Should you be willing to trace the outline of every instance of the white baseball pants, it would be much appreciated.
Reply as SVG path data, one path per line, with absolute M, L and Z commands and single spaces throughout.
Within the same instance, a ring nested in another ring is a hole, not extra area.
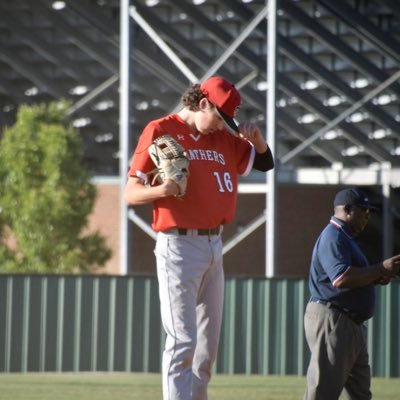
M 222 241 L 220 235 L 202 236 L 195 234 L 182 235 L 159 232 L 155 249 L 162 322 L 167 335 L 163 357 L 162 373 L 163 377 L 163 400 L 208 400 L 207 389 L 218 348 L 223 309 L 224 283 L 224 277 L 222 257 Z

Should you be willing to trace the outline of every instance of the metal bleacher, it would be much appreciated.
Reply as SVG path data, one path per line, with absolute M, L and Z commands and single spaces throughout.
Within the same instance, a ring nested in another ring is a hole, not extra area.
M 328 167 L 338 162 L 345 167 L 371 167 L 376 163 L 389 162 L 393 168 L 400 165 L 400 86 L 397 79 L 293 157 L 287 155 L 304 141 L 396 74 L 400 68 L 400 3 L 392 0 L 345 0 L 337 2 L 326 0 L 281 0 L 278 4 L 278 53 L 277 134 L 282 168 Z M 86 162 L 94 175 L 118 175 L 119 140 L 118 136 L 119 0 L 68 0 L 64 1 L 40 0 L 0 0 L 0 126 L 12 125 L 18 105 L 67 97 L 75 103 L 71 115 L 84 140 Z M 156 31 L 159 40 L 165 42 L 193 75 L 199 80 L 267 5 L 266 1 L 255 0 L 159 1 L 131 0 L 138 16 Z M 131 126 L 134 137 L 138 136 L 146 122 L 172 111 L 179 103 L 180 95 L 191 83 L 182 71 L 161 49 L 155 38 L 149 36 L 135 17 L 133 32 L 133 116 Z M 243 41 L 216 72 L 234 81 L 241 89 L 245 100 L 238 117 L 255 119 L 264 127 L 266 110 L 266 31 L 267 19 L 263 19 L 255 28 L 249 31 Z

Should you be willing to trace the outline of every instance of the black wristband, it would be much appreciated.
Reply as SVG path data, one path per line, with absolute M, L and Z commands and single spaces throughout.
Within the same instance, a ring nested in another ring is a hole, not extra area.
M 253 168 L 260 171 L 265 172 L 274 168 L 274 162 L 272 154 L 270 149 L 269 148 L 263 153 L 256 153 L 254 159 Z

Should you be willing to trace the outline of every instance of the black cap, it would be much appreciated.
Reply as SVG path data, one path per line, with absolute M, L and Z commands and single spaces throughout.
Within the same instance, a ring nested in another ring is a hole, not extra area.
M 373 206 L 369 201 L 367 195 L 361 190 L 357 188 L 352 188 L 348 189 L 345 189 L 338 192 L 335 197 L 334 202 L 334 207 L 341 205 L 344 206 L 344 205 L 357 206 L 363 208 L 367 208 L 373 210 L 377 210 L 377 207 Z

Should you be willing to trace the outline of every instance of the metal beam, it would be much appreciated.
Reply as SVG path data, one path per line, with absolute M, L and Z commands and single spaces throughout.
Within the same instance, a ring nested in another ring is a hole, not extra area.
M 178 99 L 181 94 L 186 88 L 172 63 L 169 65 L 169 59 L 159 52 L 155 54 L 153 49 L 145 41 L 135 41 L 135 45 L 131 52 L 131 62 L 141 66 L 145 69 L 150 71 L 165 83 L 171 91 L 175 91 Z M 119 49 L 119 36 L 116 27 L 116 22 L 102 11 L 101 7 L 95 6 L 88 0 L 84 0 L 77 2 L 73 0 L 67 1 L 68 7 L 85 19 L 116 49 Z M 138 91 L 144 93 L 155 93 L 165 114 L 171 110 L 171 95 L 161 93 L 158 83 L 151 80 L 144 81 L 139 78 L 132 82 L 133 87 Z M 136 70 L 137 77 L 139 75 L 138 70 Z M 114 62 L 118 62 L 117 56 Z
M 288 39 L 280 35 L 279 40 L 282 52 L 288 57 L 298 64 L 303 66 L 313 77 L 318 77 L 329 87 L 336 93 L 341 93 L 349 99 L 358 102 L 362 99 L 362 95 L 359 91 L 350 88 L 348 84 L 342 80 L 338 74 L 330 71 L 319 62 L 301 49 Z M 400 132 L 398 132 L 398 123 L 387 113 L 380 107 L 370 104 L 367 102 L 363 102 L 362 107 L 370 113 L 370 115 L 382 124 L 392 129 L 394 134 L 400 136 Z M 386 79 L 390 79 L 390 76 L 386 75 Z
M 130 15 L 135 21 L 148 35 L 174 64 L 186 77 L 190 82 L 194 83 L 198 81 L 198 78 L 194 75 L 189 67 L 185 65 L 182 61 L 177 55 L 175 51 L 167 44 L 153 27 L 141 16 L 136 7 L 131 6 L 129 11 Z
M 44 75 L 43 71 L 39 70 L 29 63 L 26 59 L 22 58 L 19 54 L 10 50 L 4 45 L 0 43 L 0 59 L 2 59 L 15 70 L 28 79 L 32 82 L 44 92 L 49 94 L 57 98 L 61 97 L 65 94 L 65 90 L 59 85 L 54 84 L 52 79 Z
M 17 33 L 27 43 L 39 54 L 70 76 L 79 84 L 84 84 L 89 87 L 94 88 L 100 83 L 92 77 L 94 75 L 87 71 L 85 67 L 80 66 L 77 62 L 70 59 L 55 46 L 50 44 L 45 36 L 40 34 L 37 34 L 23 25 L 19 18 L 14 17 L 15 14 L 1 8 L 1 12 L 4 16 L 4 22 Z M 79 100 L 80 108 L 89 103 L 87 99 L 93 100 L 100 93 L 98 87 L 97 89 L 88 94 L 84 99 Z M 110 91 L 109 95 L 110 99 L 117 100 L 116 91 Z M 108 89 L 109 85 L 101 91 L 101 93 Z
M 356 34 L 374 44 L 379 52 L 383 52 L 391 57 L 395 60 L 400 63 L 400 42 L 393 37 L 379 29 L 378 27 L 367 18 L 359 13 L 353 8 L 347 5 L 346 1 L 318 0 L 321 4 L 349 26 Z
M 235 235 L 227 240 L 223 245 L 223 254 L 226 254 L 228 252 L 242 241 L 252 233 L 266 222 L 266 216 L 265 211 L 258 216 L 248 224 L 247 224 L 245 228 Z
M 113 76 L 112 76 L 104 82 L 102 83 L 77 102 L 71 106 L 68 112 L 68 115 L 72 115 L 92 101 L 98 96 L 107 90 L 115 84 L 119 79 L 119 75 L 115 75 Z
M 117 29 L 118 20 L 114 20 L 110 18 L 101 11 L 102 7 L 95 3 L 90 0 L 65 0 L 68 9 L 71 9 L 78 14 L 84 19 L 88 21 L 96 30 L 103 33 L 104 39 L 111 43 L 115 47 L 119 48 L 119 39 L 120 33 Z
M 378 94 L 382 91 L 400 78 L 400 70 L 391 77 L 366 95 L 359 101 L 339 115 L 325 126 L 310 137 L 290 152 L 283 157 L 280 162 L 285 163 L 291 159 L 298 154 L 312 143 L 319 138 L 325 133 L 337 125 L 346 118 L 353 113 L 358 109 L 363 106 L 365 102 L 369 101 Z M 392 157 L 385 156 L 384 153 L 381 157 L 378 151 L 378 148 L 374 149 L 370 147 L 366 147 L 366 151 L 375 157 L 378 161 L 382 162 L 386 162 Z M 362 141 L 359 145 L 363 145 Z
M 306 129 L 304 125 L 299 124 L 292 118 L 290 114 L 282 109 L 279 109 L 279 124 L 287 129 L 293 137 L 302 142 L 311 136 L 312 132 L 310 130 Z M 342 157 L 339 151 L 335 148 L 335 144 L 333 144 L 329 147 L 327 146 L 323 148 L 320 146 L 316 146 L 311 143 L 310 147 L 313 151 L 332 164 L 339 161 Z
M 383 179 L 382 186 L 382 196 L 383 200 L 382 219 L 383 225 L 382 227 L 383 235 L 382 239 L 383 259 L 387 259 L 393 255 L 394 248 L 393 247 L 394 243 L 393 236 L 393 219 L 391 211 L 391 206 L 392 202 L 391 195 L 391 187 L 390 183 L 387 179 Z
M 179 50 L 181 54 L 189 60 L 194 71 L 204 70 L 209 73 L 210 69 L 215 70 L 216 66 L 221 64 L 221 60 L 225 60 L 232 53 L 228 49 L 223 52 L 217 61 L 213 60 L 201 47 L 197 46 L 195 42 L 188 40 L 175 29 L 173 25 L 168 24 L 154 14 L 148 7 L 144 7 L 138 4 L 136 8 L 151 26 L 156 27 L 158 32 L 162 32 L 163 40 L 175 48 Z M 173 5 L 183 12 L 190 13 L 198 20 L 202 21 L 206 30 L 210 29 L 212 25 L 206 16 L 198 13 L 197 8 L 185 2 L 178 2 Z M 234 77 L 231 72 L 221 67 L 220 73 L 228 79 L 234 81 Z M 205 75 L 201 78 L 197 78 L 198 72 L 196 76 L 196 81 L 203 80 Z M 258 103 L 254 102 L 255 107 L 262 109 Z M 177 104 L 173 110 L 174 112 L 181 104 Z M 187 89 L 186 85 L 180 93 Z M 156 62 L 159 63 L 158 59 Z
M 69 58 L 61 51 L 59 47 L 54 45 L 49 42 L 47 37 L 43 34 L 37 33 L 30 27 L 23 25 L 20 18 L 15 17 L 15 13 L 5 10 L 0 6 L 2 15 L 4 16 L 4 22 L 11 29 L 21 37 L 21 40 L 28 44 L 37 53 L 50 62 L 55 65 L 79 83 L 83 81 L 89 86 L 95 86 L 99 83 L 93 78 L 93 74 L 89 73 L 86 68 L 82 68 L 76 61 Z
M 342 40 L 339 36 L 334 34 L 323 26 L 318 20 L 309 16 L 299 7 L 289 0 L 281 0 L 281 3 L 285 12 L 286 13 L 303 25 L 304 29 L 308 31 L 320 41 L 326 45 L 331 51 L 340 56 L 360 71 L 373 79 L 378 83 L 387 79 L 390 75 L 380 68 L 371 62 L 360 52 L 355 51 L 354 49 Z M 400 97 L 400 84 L 394 83 L 390 89 Z
M 313 19 L 307 16 L 300 8 L 295 6 L 290 2 L 284 0 L 285 10 L 305 26 L 303 27 L 312 32 L 335 52 L 341 55 L 349 62 L 369 77 L 371 77 L 378 83 L 382 82 L 390 78 L 390 75 L 378 68 L 368 60 L 323 27 Z M 313 57 L 307 57 L 306 53 L 296 46 L 287 38 L 281 36 L 282 47 L 287 57 L 293 59 L 297 64 L 301 65 L 313 76 L 317 75 L 323 82 L 335 92 L 339 92 L 348 98 L 354 101 L 358 101 L 362 98 L 362 94 L 358 91 L 349 87 L 349 86 L 337 73 L 330 71 Z M 364 109 L 368 111 L 375 119 L 392 130 L 393 134 L 400 136 L 400 132 L 398 132 L 398 123 L 387 113 L 380 107 L 375 106 L 371 104 L 365 104 Z M 391 85 L 390 89 L 400 97 L 400 86 L 396 81 Z
M 337 119 L 341 115 L 339 115 L 331 109 L 323 106 L 324 105 L 308 92 L 302 90 L 286 75 L 280 75 L 280 80 L 285 86 L 286 91 L 299 98 L 301 96 L 304 107 L 317 113 L 318 113 L 322 120 L 327 123 Z M 342 130 L 345 137 L 353 143 L 359 146 L 363 146 L 368 139 L 364 133 L 354 125 L 348 124 L 342 118 L 334 126 L 338 125 Z M 372 148 L 368 148 L 369 154 L 378 161 L 388 160 L 390 157 L 385 149 L 378 144 Z M 324 128 L 325 132 L 329 130 L 326 125 Z M 313 139 L 310 144 L 316 142 Z M 302 142 L 302 148 L 304 142 Z
M 212 66 L 208 68 L 207 74 L 204 75 L 201 80 L 206 79 L 216 73 L 221 66 L 225 63 L 230 56 L 232 56 L 237 49 L 257 26 L 261 21 L 265 19 L 268 14 L 268 4 L 262 9 L 261 9 L 249 23 L 225 50 L 221 56 L 218 59 Z
M 0 44 L 0 58 L 5 61 L 13 68 L 28 79 L 42 91 L 50 95 L 56 99 L 68 98 L 67 90 L 59 85 L 53 84 L 54 80 L 50 79 L 49 77 L 44 75 L 43 70 L 39 70 L 33 65 L 14 52 L 11 51 L 3 45 Z M 85 115 L 91 118 L 92 122 L 102 128 L 103 130 L 113 132 L 116 127 L 113 123 L 104 117 L 99 113 L 97 113 L 89 109 L 85 111 Z
M 45 0 L 35 0 L 35 9 L 40 12 L 43 16 L 52 20 L 57 29 L 64 31 L 68 40 L 75 44 L 79 48 L 86 53 L 90 55 L 102 65 L 114 74 L 118 73 L 119 68 L 117 55 L 104 45 L 100 46 L 81 30 L 77 30 L 67 19 L 62 17 L 60 13 L 50 8 L 48 2 Z
M 324 121 L 330 121 L 338 115 L 335 112 L 326 108 L 309 92 L 303 91 L 286 76 L 281 73 L 278 85 L 283 91 L 295 93 L 301 103 L 309 109 L 311 104 Z M 345 123 L 339 125 L 347 138 L 357 145 L 364 145 L 368 137 L 356 127 Z M 243 45 L 238 49 L 238 53 L 249 62 L 254 63 L 258 69 L 262 70 L 262 65 L 260 65 L 260 58 L 256 56 Z M 391 157 L 384 148 L 379 145 L 375 144 L 374 149 L 368 149 L 369 153 L 377 160 L 386 160 Z M 253 13 L 249 9 L 242 5 L 238 4 L 232 5 L 236 12 L 240 12 L 243 18 L 252 18 Z M 217 37 L 219 41 L 226 41 L 230 35 L 217 26 L 213 26 L 213 34 Z M 279 48 L 282 50 L 288 41 L 282 40 L 283 35 L 278 35 Z M 265 22 L 261 22 L 257 27 L 260 32 L 267 27 Z M 305 55 L 304 58 L 310 58 L 310 55 Z M 197 19 L 199 13 L 193 18 Z
M 132 148 L 130 127 L 131 111 L 131 81 L 132 77 L 131 72 L 132 68 L 131 61 L 131 50 L 132 46 L 131 39 L 131 19 L 129 15 L 130 0 L 120 0 L 120 75 L 120 80 L 119 84 L 120 90 L 120 105 L 119 109 L 120 117 L 119 142 L 120 160 L 119 168 L 120 184 L 120 274 L 127 275 L 130 270 L 132 259 L 132 248 L 131 244 L 132 236 L 132 228 L 128 220 L 128 207 L 125 201 L 124 194 L 129 166 L 129 159 L 131 155 Z
M 266 197 L 267 222 L 266 229 L 266 254 L 265 273 L 266 277 L 270 278 L 276 275 L 278 258 L 277 251 L 278 229 L 277 219 L 278 211 L 278 200 L 277 179 L 279 164 L 276 156 L 278 147 L 277 143 L 276 120 L 276 101 L 277 79 L 279 79 L 277 72 L 277 57 L 278 53 L 277 44 L 277 0 L 268 0 L 269 7 L 267 39 L 267 52 L 268 56 L 267 63 L 267 81 L 268 85 L 266 114 L 267 118 L 267 139 L 268 145 L 273 155 L 275 155 L 275 168 L 266 174 L 266 181 L 268 188 L 268 193 Z
M 198 25 L 209 31 L 211 36 L 224 48 L 234 40 L 230 34 L 212 21 L 197 8 L 190 4 L 185 2 L 180 2 L 175 5 L 190 15 Z M 263 60 L 243 44 L 236 51 L 235 56 L 261 73 L 264 73 L 265 67 L 265 60 Z M 258 92 L 247 87 L 240 91 L 247 103 L 264 114 L 266 108 L 262 108 L 265 103 L 265 98 Z M 231 2 L 229 6 L 234 12 L 239 14 L 243 19 L 250 20 L 254 19 L 254 13 L 250 12 L 246 7 L 235 2 Z M 182 45 L 185 45 L 187 52 L 193 50 L 189 55 L 197 62 L 198 53 L 197 49 L 189 42 L 182 42 Z M 254 28 L 260 31 L 264 29 L 263 34 L 266 35 L 267 26 L 263 20 Z M 322 152 L 330 153 L 329 146 L 322 144 L 318 144 L 317 147 L 323 149 Z M 278 83 L 279 88 L 283 89 L 287 89 L 285 80 L 280 79 Z M 230 73 L 226 74 L 225 69 L 221 69 L 221 74 L 229 78 Z M 312 95 L 305 94 L 307 97 L 305 101 L 307 104 Z M 330 116 L 327 115 L 325 119 L 330 120 Z M 331 154 L 330 157 L 335 159 L 335 155 Z M 168 35 L 169 31 L 162 31 Z M 298 94 L 302 94 L 299 88 Z M 313 102 L 317 103 L 317 99 Z M 321 110 L 325 109 L 321 106 Z M 363 133 L 359 132 L 360 136 Z
M 393 167 L 389 168 L 381 165 L 375 168 L 367 168 L 363 167 L 357 168 L 352 167 L 350 168 L 331 168 L 319 168 L 303 167 L 292 170 L 287 174 L 281 173 L 279 179 L 279 183 L 294 184 L 342 185 L 372 186 L 379 185 L 388 184 L 392 187 L 400 188 L 400 168 Z

